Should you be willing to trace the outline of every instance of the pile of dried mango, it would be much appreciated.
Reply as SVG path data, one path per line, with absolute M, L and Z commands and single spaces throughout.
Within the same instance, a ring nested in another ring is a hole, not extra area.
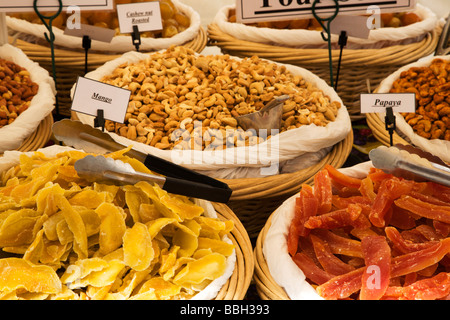
M 360 179 L 348 176 L 328 165 L 314 177 L 314 188 L 305 184 L 296 200 L 294 217 L 290 225 L 287 241 L 288 250 L 293 260 L 319 295 L 326 299 L 419 299 L 423 300 L 440 299 L 449 299 L 450 292 L 450 188 L 431 182 L 417 182 L 396 177 L 377 169 L 371 168 L 366 178 Z
M 189 198 L 168 193 L 157 186 L 144 182 L 120 187 L 87 182 L 78 176 L 74 167 L 75 161 L 86 156 L 84 152 L 69 150 L 49 158 L 39 151 L 31 155 L 21 154 L 19 164 L 3 172 L 0 178 L 0 289 L 0 299 L 189 299 L 225 273 L 228 257 L 234 254 L 234 247 L 226 236 L 234 227 L 232 222 L 208 216 L 202 206 L 196 204 Z M 136 171 L 150 172 L 143 164 L 125 155 L 128 148 L 106 156 L 130 164 Z

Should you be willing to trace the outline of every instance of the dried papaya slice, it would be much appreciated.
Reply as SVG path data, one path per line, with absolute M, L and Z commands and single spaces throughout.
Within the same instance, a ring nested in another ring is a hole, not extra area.
M 446 298 L 450 293 L 450 273 L 442 272 L 431 278 L 419 280 L 407 286 L 403 287 L 396 287 L 392 289 L 389 293 L 394 296 L 393 292 L 395 289 L 395 296 L 399 299 L 401 298 L 409 300 L 432 300 Z
M 343 227 L 348 226 L 359 226 L 358 219 L 362 211 L 361 207 L 357 205 L 351 204 L 345 209 L 337 210 L 320 215 L 309 217 L 307 221 L 304 224 L 305 227 L 309 229 L 315 229 L 319 228 L 324 229 L 334 229 Z M 366 227 L 370 227 L 370 223 L 367 225 L 366 223 Z
M 327 272 L 335 276 L 343 274 L 354 270 L 355 268 L 341 260 L 333 254 L 327 243 L 318 237 L 313 235 L 310 235 L 311 240 L 313 245 L 316 257 L 323 269 Z
M 315 263 L 312 258 L 311 258 L 303 252 L 299 252 L 294 255 L 293 260 L 296 264 L 302 271 L 305 275 L 305 277 L 314 283 L 319 285 L 325 283 L 335 276 L 331 274 L 318 267 Z
M 372 209 L 369 215 L 369 218 L 373 225 L 377 227 L 384 227 L 386 224 L 385 217 L 395 200 L 399 198 L 403 195 L 408 194 L 413 189 L 413 184 L 404 180 L 402 181 L 395 177 L 390 178 L 382 181 L 376 197 L 373 204 Z
M 361 300 L 379 300 L 383 296 L 389 285 L 390 275 L 391 250 L 384 236 L 368 236 L 362 239 L 361 244 L 364 256 L 366 267 L 361 280 L 361 290 L 359 296 Z
M 360 188 L 362 180 L 360 179 L 354 178 L 349 176 L 342 173 L 332 166 L 328 164 L 326 165 L 325 165 L 324 169 L 327 170 L 332 180 L 332 182 L 338 183 L 340 185 L 347 187 L 356 189 Z
M 417 215 L 446 223 L 450 223 L 450 206 L 443 206 L 432 204 L 406 195 L 396 200 L 395 203 L 398 207 L 405 209 Z
M 331 179 L 327 170 L 320 170 L 314 177 L 314 194 L 318 201 L 318 207 L 317 214 L 321 214 L 326 213 L 330 211 L 332 206 L 332 186 Z

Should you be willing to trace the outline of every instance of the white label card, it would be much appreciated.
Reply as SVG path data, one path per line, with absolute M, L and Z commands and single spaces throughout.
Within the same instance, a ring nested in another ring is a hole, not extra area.
M 78 77 L 73 98 L 71 110 L 94 116 L 97 116 L 97 110 L 104 110 L 104 118 L 115 122 L 124 123 L 126 112 L 128 105 L 131 91 L 126 89 L 103 83 L 98 81 L 83 77 Z
M 111 29 L 84 24 L 80 24 L 78 28 L 67 28 L 63 31 L 65 35 L 80 37 L 87 36 L 92 40 L 102 41 L 103 42 L 110 43 L 115 34 L 115 30 Z
M 246 23 L 262 21 L 271 21 L 297 19 L 302 19 L 313 18 L 312 9 L 314 0 L 236 0 L 236 17 L 238 22 Z M 353 15 L 366 14 L 367 8 L 373 5 L 378 6 L 384 12 L 395 12 L 406 11 L 415 8 L 418 0 L 338 0 L 339 8 L 339 14 L 346 14 Z M 328 17 L 336 12 L 336 4 L 334 0 L 319 0 L 315 6 L 316 12 L 320 17 Z
M 78 6 L 82 10 L 113 10 L 113 0 L 62 0 L 62 5 L 64 9 L 70 6 Z M 2 0 L 0 3 L 0 12 L 34 12 L 34 0 L 16 0 L 12 1 Z M 38 0 L 37 3 L 40 12 L 51 11 L 57 10 L 59 8 L 59 4 L 57 0 Z
M 132 33 L 134 24 L 138 27 L 139 32 L 147 31 L 160 30 L 163 28 L 160 8 L 158 0 L 154 2 L 146 2 L 127 4 L 123 4 L 117 5 L 117 12 L 119 23 L 120 33 Z
M 414 93 L 385 93 L 381 94 L 361 94 L 360 98 L 361 108 L 361 113 L 384 113 L 387 107 L 392 107 L 394 112 L 399 112 L 414 113 L 416 108 L 416 101 Z
M 368 39 L 371 30 L 367 26 L 367 17 L 363 16 L 354 16 L 338 15 L 330 24 L 330 32 L 333 34 L 339 35 L 342 31 L 346 31 L 348 37 L 354 37 L 362 39 Z

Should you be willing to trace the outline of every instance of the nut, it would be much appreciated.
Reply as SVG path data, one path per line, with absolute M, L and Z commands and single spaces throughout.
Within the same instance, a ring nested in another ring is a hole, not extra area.
M 103 82 L 130 88 L 132 93 L 125 120 L 127 130 L 117 126 L 107 128 L 126 137 L 135 137 L 141 141 L 146 137 L 145 143 L 156 147 L 184 149 L 190 146 L 201 149 L 224 148 L 234 145 L 250 145 L 261 141 L 256 134 L 241 134 L 225 139 L 227 129 L 240 129 L 236 117 L 259 110 L 276 96 L 289 94 L 292 98 L 285 102 L 283 108 L 283 124 L 281 131 L 288 130 L 313 123 L 324 126 L 334 119 L 340 106 L 339 102 L 330 102 L 324 93 L 298 76 L 291 75 L 284 67 L 261 59 L 255 56 L 237 61 L 226 56 L 195 56 L 192 50 L 182 47 L 172 47 L 163 52 L 154 52 L 150 59 L 129 65 L 124 64 L 102 79 Z M 218 131 L 215 134 L 206 130 Z

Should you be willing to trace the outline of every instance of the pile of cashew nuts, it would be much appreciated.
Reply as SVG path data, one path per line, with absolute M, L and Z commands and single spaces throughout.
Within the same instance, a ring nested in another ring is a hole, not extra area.
M 150 54 L 148 58 L 138 63 L 125 63 L 103 78 L 102 82 L 129 89 L 131 93 L 124 124 L 106 121 L 105 129 L 136 141 L 162 149 L 189 149 L 204 150 L 208 148 L 221 149 L 232 146 L 244 146 L 258 144 L 264 139 L 254 130 L 244 131 L 238 125 L 236 117 L 260 110 L 265 104 L 275 97 L 288 94 L 291 98 L 283 104 L 282 126 L 280 132 L 307 125 L 325 126 L 336 118 L 341 104 L 330 100 L 321 90 L 304 80 L 301 76 L 292 74 L 283 66 L 255 57 L 238 60 L 226 55 L 202 56 L 185 47 L 174 46 L 164 51 Z
M 417 107 L 415 113 L 402 113 L 405 120 L 413 129 L 415 133 L 427 139 L 440 139 L 450 141 L 450 62 L 442 59 L 438 58 L 433 60 L 430 66 L 426 67 L 413 67 L 406 71 L 402 72 L 399 78 L 394 83 L 390 92 L 410 92 L 416 94 Z

